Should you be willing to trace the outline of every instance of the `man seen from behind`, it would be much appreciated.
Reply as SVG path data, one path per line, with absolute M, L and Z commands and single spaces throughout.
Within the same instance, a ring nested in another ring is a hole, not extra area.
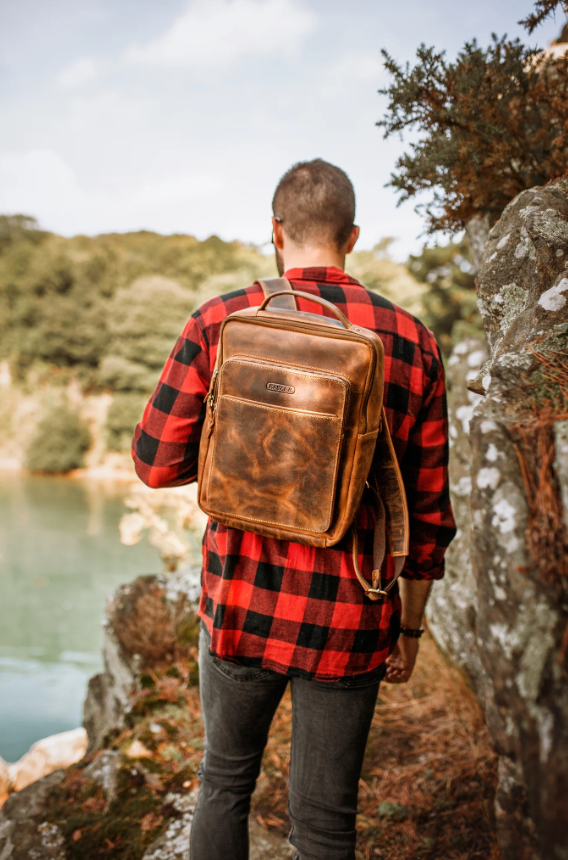
M 417 656 L 423 613 L 432 583 L 444 574 L 444 552 L 455 533 L 448 488 L 448 438 L 444 373 L 439 350 L 432 333 L 413 316 L 345 274 L 345 259 L 358 240 L 353 186 L 344 171 L 320 159 L 295 165 L 283 176 L 274 194 L 272 223 L 278 270 L 298 289 L 334 303 L 352 323 L 375 331 L 383 342 L 385 354 L 384 407 L 404 481 L 410 517 L 410 552 L 397 587 L 378 603 L 366 597 L 354 573 L 349 534 L 333 547 L 319 548 L 266 537 L 208 521 L 203 542 L 200 655 L 200 689 L 206 739 L 199 776 L 201 785 L 191 831 L 190 860 L 248 860 L 248 814 L 271 721 L 288 684 L 291 688 L 293 714 L 289 789 L 290 839 L 296 860 L 355 860 L 358 782 L 380 682 L 405 683 L 410 679 Z M 264 297 L 259 284 L 209 300 L 191 316 L 173 350 L 134 436 L 133 455 L 138 476 L 151 487 L 179 486 L 195 481 L 205 401 L 215 363 L 221 323 L 232 312 L 260 305 Z M 355 522 L 362 572 L 372 570 L 375 506 L 365 493 Z M 298 310 L 314 313 L 314 304 L 298 296 Z M 393 577 L 393 562 L 388 558 L 385 578 Z

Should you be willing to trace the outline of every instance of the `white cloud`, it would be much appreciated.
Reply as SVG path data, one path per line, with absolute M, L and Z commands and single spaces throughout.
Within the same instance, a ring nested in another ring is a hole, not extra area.
M 24 154 L 6 153 L 0 155 L 0 211 L 30 214 L 42 219 L 45 211 L 50 212 L 56 199 L 58 209 L 68 209 L 74 206 L 81 195 L 81 190 L 73 172 L 57 154 L 48 150 L 33 150 Z
M 65 89 L 72 89 L 80 87 L 93 81 L 100 77 L 102 71 L 102 67 L 99 61 L 92 57 L 86 56 L 75 60 L 65 67 L 58 73 L 57 78 L 58 83 Z
M 168 175 L 144 182 L 129 190 L 110 190 L 108 186 L 102 191 L 85 188 L 77 179 L 75 173 L 59 154 L 50 150 L 35 150 L 22 154 L 0 153 L 0 212 L 29 214 L 38 218 L 40 225 L 67 235 L 148 228 L 168 232 L 183 230 L 188 221 L 195 225 L 196 215 L 205 202 L 224 191 L 223 177 L 204 173 L 184 173 Z
M 133 202 L 149 207 L 153 207 L 163 204 L 171 204 L 188 202 L 209 194 L 216 194 L 222 192 L 224 185 L 221 177 L 203 173 L 205 174 L 187 174 L 168 176 L 162 178 L 155 182 L 148 183 L 144 185 L 132 195 Z
M 143 45 L 134 45 L 126 52 L 125 59 L 131 64 L 172 67 L 183 67 L 194 70 L 216 70 L 229 67 L 244 57 L 290 56 L 296 53 L 302 42 L 316 27 L 316 17 L 297 0 L 195 0 L 164 34 Z

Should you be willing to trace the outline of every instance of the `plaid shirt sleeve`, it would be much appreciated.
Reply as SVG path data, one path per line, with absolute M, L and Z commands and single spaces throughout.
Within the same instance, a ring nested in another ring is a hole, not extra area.
M 209 347 L 200 316 L 198 312 L 190 318 L 167 361 L 158 384 L 136 429 L 133 441 L 132 454 L 137 475 L 144 483 L 153 488 L 180 486 L 196 480 L 200 438 L 205 412 L 204 400 L 207 394 L 211 375 Z
M 423 405 L 410 433 L 401 466 L 407 497 L 410 522 L 410 549 L 402 576 L 408 579 L 424 580 L 441 579 L 444 573 L 444 552 L 456 533 L 449 493 L 448 463 L 449 459 L 448 419 L 444 369 L 438 345 L 430 332 L 432 352 L 425 353 L 432 359 L 424 367 Z

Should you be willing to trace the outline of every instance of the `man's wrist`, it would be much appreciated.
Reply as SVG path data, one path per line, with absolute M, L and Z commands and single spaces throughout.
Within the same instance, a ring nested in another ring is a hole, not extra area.
M 420 639 L 424 633 L 424 628 L 412 628 L 401 624 L 400 634 L 405 637 L 413 639 Z
M 401 626 L 411 629 L 421 629 L 427 600 L 432 586 L 432 581 L 426 580 L 403 580 L 400 584 L 401 608 Z

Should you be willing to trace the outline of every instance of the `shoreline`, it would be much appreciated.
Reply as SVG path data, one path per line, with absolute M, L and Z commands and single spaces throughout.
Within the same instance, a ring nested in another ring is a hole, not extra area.
M 105 482 L 113 482 L 125 484 L 136 484 L 140 482 L 133 468 L 128 468 L 124 462 L 118 464 L 106 463 L 96 466 L 75 469 L 65 473 L 49 473 L 32 471 L 27 469 L 15 458 L 0 459 L 0 479 L 3 474 L 14 476 L 44 478 L 49 479 L 56 478 L 74 481 L 89 480 Z

